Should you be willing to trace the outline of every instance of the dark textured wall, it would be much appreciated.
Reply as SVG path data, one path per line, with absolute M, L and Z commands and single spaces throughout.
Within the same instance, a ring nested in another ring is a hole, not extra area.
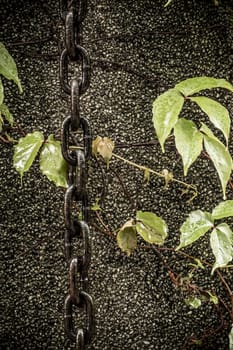
M 151 105 L 156 96 L 183 79 L 194 76 L 206 75 L 230 80 L 232 76 L 232 29 L 228 6 L 232 5 L 230 1 L 221 1 L 220 7 L 215 7 L 210 0 L 177 0 L 167 9 L 163 8 L 163 1 L 141 0 L 130 1 L 90 0 L 88 15 L 84 23 L 83 41 L 92 58 L 92 80 L 90 88 L 81 100 L 81 112 L 90 119 L 94 135 L 108 136 L 127 147 L 116 149 L 117 153 L 158 170 L 166 168 L 174 172 L 177 177 L 182 178 L 182 165 L 172 142 L 167 144 L 167 153 L 162 155 L 157 142 L 154 146 L 130 147 L 131 143 L 142 143 L 155 139 L 151 118 Z M 52 350 L 73 348 L 65 339 L 63 325 L 63 304 L 68 288 L 68 269 L 64 258 L 63 241 L 64 227 L 62 213 L 64 191 L 56 187 L 40 174 L 37 162 L 25 176 L 21 187 L 20 179 L 12 165 L 13 145 L 1 142 L 0 167 L 1 293 L 0 350 L 30 350 L 35 349 Z M 129 258 L 122 254 L 112 239 L 93 226 L 93 254 L 90 272 L 90 288 L 96 307 L 97 332 L 89 350 L 143 349 L 174 350 L 187 348 L 186 339 L 195 334 L 199 339 L 205 329 L 219 326 L 220 318 L 214 307 L 209 303 L 194 311 L 184 304 L 182 292 L 175 288 L 170 279 L 165 265 L 153 250 L 139 249 Z M 4 81 L 6 100 L 17 122 L 25 132 L 40 130 L 47 136 L 52 133 L 59 138 L 61 122 L 68 111 L 67 98 L 61 93 L 58 75 L 58 45 L 64 28 L 59 17 L 58 1 L 2 1 L 0 7 L 1 38 L 16 60 L 24 90 L 23 96 L 18 94 L 14 85 Z M 116 160 L 112 160 L 102 215 L 107 225 L 114 231 L 134 214 L 131 204 L 137 202 L 138 208 L 145 210 L 152 210 L 167 220 L 169 227 L 168 247 L 175 247 L 179 240 L 178 228 L 190 211 L 196 209 L 211 210 L 222 198 L 216 173 L 208 159 L 201 157 L 191 169 L 187 181 L 197 184 L 199 196 L 189 205 L 180 195 L 182 188 L 174 184 L 166 191 L 162 181 L 152 177 L 148 186 L 143 183 L 143 174 Z M 195 281 L 204 289 L 215 290 L 225 299 L 227 295 L 216 277 L 210 278 L 210 271 L 206 268 Z M 200 349 L 228 350 L 228 328 L 204 342 Z M 163 252 L 164 259 L 178 273 L 188 273 L 187 261 L 173 252 Z M 92 203 L 102 186 L 97 167 L 93 162 L 89 185 Z M 200 247 L 196 246 L 189 253 L 212 260 L 207 241 L 202 240 Z M 233 107 L 232 96 L 226 92 L 217 91 L 217 97 L 232 112 Z M 17 139 L 21 131 L 16 129 L 10 133 Z M 233 198 L 232 191 L 228 188 L 228 198 Z M 101 226 L 93 214 L 93 222 Z M 123 191 L 121 180 L 128 192 Z

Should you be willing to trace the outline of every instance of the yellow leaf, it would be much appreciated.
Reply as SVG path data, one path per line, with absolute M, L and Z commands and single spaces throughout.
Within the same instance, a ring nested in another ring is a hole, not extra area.
M 113 150 L 114 148 L 114 143 L 111 139 L 107 137 L 103 137 L 97 136 L 97 138 L 93 141 L 92 146 L 92 151 L 95 156 L 97 156 L 97 154 L 100 154 L 103 158 L 107 164 L 107 168 L 109 165 L 109 160 L 111 159 Z
M 162 173 L 163 173 L 165 181 L 165 188 L 168 188 L 168 185 L 171 180 L 172 182 L 173 177 L 173 173 L 168 171 L 167 169 L 163 169 Z
M 144 181 L 148 183 L 149 183 L 150 177 L 150 172 L 148 168 L 146 168 L 144 172 Z
M 97 157 L 98 149 L 98 145 L 102 138 L 99 136 L 97 136 L 95 140 L 92 141 L 92 154 Z

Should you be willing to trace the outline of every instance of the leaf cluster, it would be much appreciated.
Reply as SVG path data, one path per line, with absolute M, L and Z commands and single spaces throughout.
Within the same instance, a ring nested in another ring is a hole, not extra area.
M 118 245 L 122 251 L 127 253 L 129 256 L 133 250 L 137 247 L 137 237 L 136 232 L 147 242 L 153 244 L 162 245 L 164 242 L 167 236 L 168 229 L 167 225 L 163 219 L 158 216 L 154 213 L 150 212 L 137 211 L 135 220 L 131 219 L 124 224 L 118 232 L 117 237 L 117 241 Z
M 198 77 L 185 80 L 177 84 L 174 88 L 170 89 L 161 95 L 157 97 L 153 104 L 153 124 L 163 152 L 165 152 L 164 144 L 173 129 L 176 147 L 181 156 L 183 164 L 184 174 L 186 176 L 191 165 L 193 164 L 204 148 L 212 161 L 220 179 L 224 200 L 226 197 L 226 186 L 230 178 L 233 167 L 233 163 L 232 158 L 228 149 L 228 142 L 230 130 L 230 118 L 228 110 L 224 106 L 212 99 L 202 96 L 192 96 L 203 90 L 217 88 L 223 88 L 233 92 L 233 85 L 223 79 L 219 79 L 207 77 Z M 201 123 L 201 128 L 197 127 L 194 122 L 185 118 L 179 118 L 180 113 L 186 101 L 196 103 L 202 111 L 208 116 L 210 121 L 214 127 L 221 131 L 227 144 L 225 146 L 214 134 L 205 123 Z
M 36 157 L 40 153 L 39 162 L 41 171 L 43 175 L 47 176 L 48 179 L 56 184 L 56 186 L 67 187 L 67 164 L 62 156 L 61 149 L 61 142 L 54 139 L 53 135 L 50 135 L 46 141 L 44 140 L 44 136 L 40 131 L 36 131 L 28 134 L 24 137 L 19 139 L 19 141 L 15 147 L 14 151 L 14 155 L 13 162 L 14 166 L 19 173 L 22 179 L 24 173 L 28 171 L 33 163 Z

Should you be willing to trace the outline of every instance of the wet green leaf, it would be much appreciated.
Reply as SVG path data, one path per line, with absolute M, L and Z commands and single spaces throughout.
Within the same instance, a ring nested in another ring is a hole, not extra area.
M 181 110 L 183 106 L 184 100 L 183 96 L 175 89 L 170 89 L 158 97 L 153 104 L 153 117 L 152 119 L 157 136 L 161 146 L 163 153 L 164 151 L 164 143 L 170 134 L 178 119 Z
M 136 249 L 137 244 L 137 240 L 135 226 L 133 220 L 131 219 L 122 226 L 117 235 L 117 243 L 120 248 L 123 252 L 126 252 L 128 256 L 132 253 L 132 251 Z
M 179 83 L 174 87 L 185 96 L 189 96 L 199 92 L 203 90 L 215 88 L 222 88 L 227 89 L 233 92 L 233 88 L 232 84 L 231 84 L 224 79 L 218 79 L 210 77 L 202 76 L 204 77 L 196 77 L 187 79 Z
M 195 309 L 200 307 L 202 302 L 201 301 L 199 298 L 195 297 L 190 297 L 188 298 L 187 298 L 184 300 L 186 305 L 191 306 L 189 307 L 195 308 Z
M 219 219 L 227 217 L 233 216 L 233 200 L 226 200 L 226 201 L 219 203 L 213 210 L 212 215 L 214 219 Z
M 198 210 L 191 212 L 186 220 L 182 225 L 180 229 L 181 233 L 179 246 L 176 248 L 177 250 L 187 246 L 191 244 L 197 240 L 202 236 L 212 227 L 213 227 L 214 222 L 212 217 L 210 213 L 201 211 L 202 210 Z
M 229 335 L 229 350 L 233 350 L 233 325 L 232 325 Z
M 0 106 L 3 102 L 4 98 L 4 90 L 1 78 L 0 81 Z
M 4 75 L 7 79 L 12 80 L 15 82 L 19 89 L 20 93 L 22 93 L 22 87 L 19 79 L 18 76 L 17 68 L 14 60 L 5 47 L 3 43 L 0 42 L 0 74 Z
M 37 155 L 40 148 L 44 140 L 44 136 L 41 132 L 35 131 L 34 133 L 30 133 L 28 134 L 24 137 L 19 139 L 19 143 L 15 146 L 14 151 L 13 164 L 16 169 L 19 173 L 22 179 L 24 173 L 29 170 L 34 160 Z
M 230 177 L 232 169 L 232 159 L 230 154 L 228 150 L 224 145 L 224 144 L 219 141 L 208 128 L 206 125 L 202 124 L 202 128 L 200 130 L 204 132 L 207 135 L 204 135 L 204 146 L 214 165 L 216 169 L 221 183 L 223 193 L 223 197 L 225 200 L 226 196 L 226 187 Z
M 216 138 L 216 140 L 218 140 L 217 137 L 215 137 L 214 133 L 209 129 L 207 125 L 201 122 L 201 126 L 200 131 L 204 134 L 210 137 L 211 138 Z
M 228 142 L 229 135 L 230 129 L 230 119 L 228 110 L 222 105 L 219 103 L 209 98 L 202 96 L 198 97 L 191 97 L 190 99 L 199 105 L 199 106 L 203 111 L 203 112 L 207 114 L 214 126 L 220 130 L 221 130 L 225 137 L 227 144 Z
M 13 126 L 14 122 L 13 116 L 12 115 L 10 111 L 7 106 L 3 103 L 4 104 L 0 105 L 0 114 L 4 116 L 7 121 L 8 121 L 11 126 Z
M 227 224 L 223 223 L 224 224 L 219 224 L 212 232 L 210 236 L 210 243 L 213 253 L 215 257 L 215 262 L 213 266 L 212 270 L 211 274 L 212 272 L 212 275 L 216 268 L 225 266 L 232 260 L 233 252 L 232 241 L 233 243 L 233 233 L 231 229 Z
M 137 211 L 136 216 L 136 229 L 139 235 L 147 242 L 157 244 L 163 244 L 165 239 L 166 239 L 168 230 L 167 226 L 164 220 L 155 214 L 151 212 L 147 212 Z
M 40 156 L 40 169 L 43 175 L 47 176 L 50 181 L 54 182 L 56 186 L 67 187 L 67 164 L 62 155 L 61 150 L 61 142 L 54 140 L 53 135 L 50 135 L 45 143 L 42 148 Z
M 174 128 L 174 132 L 176 147 L 182 158 L 184 171 L 184 175 L 186 176 L 189 168 L 191 165 L 197 158 L 200 154 L 202 150 L 203 135 L 201 133 L 196 127 L 192 121 L 187 120 L 181 117 L 176 124 Z

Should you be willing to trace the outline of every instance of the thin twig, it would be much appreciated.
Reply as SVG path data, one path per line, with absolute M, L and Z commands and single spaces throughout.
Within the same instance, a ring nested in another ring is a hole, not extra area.
M 48 36 L 50 37 L 45 38 L 29 40 L 14 42 L 7 42 L 7 46 L 24 46 L 29 45 L 40 44 L 48 42 L 55 39 L 54 38 L 53 36 L 52 36 Z
M 9 144 L 13 142 L 9 140 L 4 138 L 4 137 L 0 135 L 0 140 L 4 143 Z
M 154 83 L 159 81 L 159 78 L 150 73 L 151 74 L 146 74 L 139 71 L 138 70 L 131 67 L 126 64 L 119 63 L 119 62 L 102 59 L 91 58 L 92 64 L 92 66 L 96 66 L 104 68 L 109 68 L 109 65 L 113 69 L 123 70 L 124 71 L 139 77 L 147 81 L 153 82 Z
M 124 144 L 115 144 L 115 148 L 127 148 L 136 147 L 153 146 L 158 145 L 158 142 L 156 140 L 153 140 L 149 141 L 136 143 Z
M 112 236 L 110 237 L 115 238 L 115 235 L 114 234 L 108 226 L 106 223 L 105 225 L 105 223 L 101 217 L 98 211 L 95 211 L 96 216 L 99 222 L 101 223 L 105 230 L 104 232 L 109 236 Z
M 112 153 L 112 156 L 130 165 L 135 167 L 140 170 L 145 172 L 146 171 L 157 176 L 165 179 L 166 177 L 166 175 L 162 173 L 160 173 L 152 169 L 145 166 L 140 165 L 132 161 L 126 159 L 114 153 Z M 187 188 L 193 190 L 196 194 L 196 196 L 198 192 L 197 191 L 196 186 L 184 182 L 173 177 L 171 180 L 172 181 L 181 184 Z
M 112 171 L 117 178 L 122 188 L 125 195 L 129 201 L 131 206 L 133 210 L 135 210 L 137 206 L 132 199 L 132 198 L 127 190 L 127 189 L 124 184 L 122 179 L 118 172 L 116 171 L 111 167 L 109 169 Z

